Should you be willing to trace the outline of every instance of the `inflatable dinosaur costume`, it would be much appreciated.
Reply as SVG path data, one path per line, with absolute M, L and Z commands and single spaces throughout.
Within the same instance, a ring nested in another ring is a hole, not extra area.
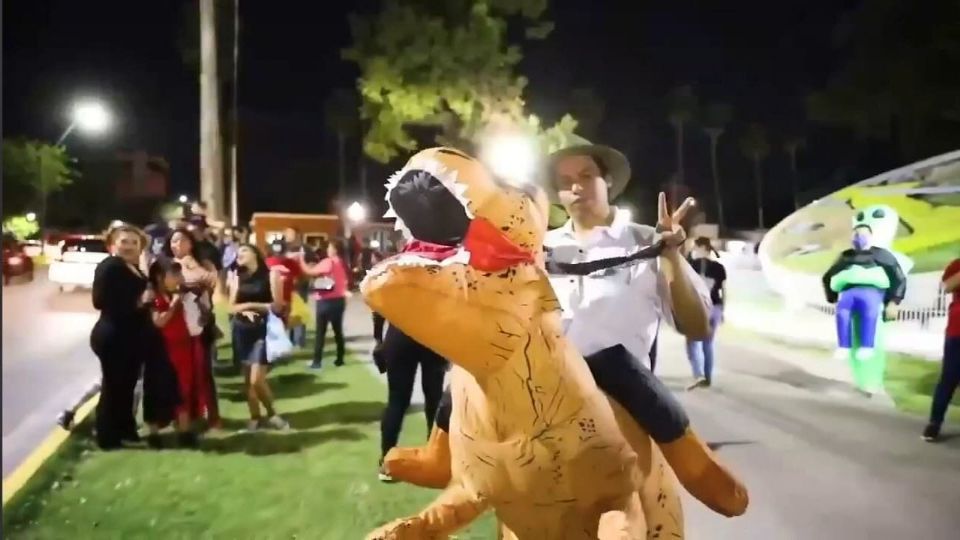
M 442 539 L 492 508 L 510 535 L 519 539 L 618 538 L 684 538 L 682 508 L 663 454 L 625 411 L 600 393 L 581 355 L 562 337 L 559 306 L 536 254 L 541 252 L 548 212 L 546 196 L 499 185 L 479 162 L 453 149 L 441 148 L 419 152 L 388 183 L 388 197 L 399 227 L 413 238 L 403 254 L 378 264 L 360 286 L 367 304 L 406 334 L 453 362 L 450 387 L 453 398 L 448 437 L 433 433 L 434 449 L 449 449 L 449 460 L 437 459 L 435 485 L 446 484 L 440 497 L 420 514 L 388 523 L 367 537 L 374 539 Z M 730 497 L 720 503 L 736 515 L 746 509 L 746 492 L 715 462 L 703 443 L 691 433 L 671 449 L 680 475 Z M 460 246 L 448 251 L 438 246 Z

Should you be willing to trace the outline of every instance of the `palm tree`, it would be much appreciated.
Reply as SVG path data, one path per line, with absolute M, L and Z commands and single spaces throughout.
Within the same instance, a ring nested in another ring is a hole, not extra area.
M 770 148 L 765 129 L 761 124 L 754 123 L 749 126 L 747 130 L 741 138 L 740 142 L 741 150 L 745 156 L 753 162 L 754 173 L 754 177 L 756 185 L 756 191 L 758 219 L 759 228 L 764 229 L 762 161 L 769 155 Z
M 799 199 L 799 176 L 797 162 L 797 156 L 799 151 L 805 148 L 806 142 L 804 137 L 795 135 L 787 138 L 784 143 L 784 150 L 787 154 L 789 158 L 790 171 L 792 176 L 791 183 L 791 189 L 795 210 L 799 210 L 800 206 Z
M 731 105 L 722 103 L 711 103 L 706 109 L 704 117 L 704 131 L 710 140 L 710 152 L 711 166 L 717 210 L 717 221 L 721 231 L 725 229 L 722 192 L 719 171 L 717 153 L 719 139 L 725 133 L 726 127 L 732 119 L 733 113 Z
M 684 131 L 685 125 L 692 121 L 696 115 L 698 104 L 698 100 L 691 85 L 683 85 L 672 90 L 668 96 L 668 108 L 669 120 L 675 131 L 676 143 L 677 171 L 677 179 L 682 185 L 685 181 L 684 152 Z
M 346 139 L 358 132 L 360 127 L 359 118 L 359 100 L 355 91 L 348 88 L 340 88 L 333 91 L 327 98 L 324 105 L 324 111 L 327 128 L 337 136 L 338 144 L 338 196 L 343 197 L 345 193 L 346 179 Z M 364 193 L 367 186 L 363 186 Z

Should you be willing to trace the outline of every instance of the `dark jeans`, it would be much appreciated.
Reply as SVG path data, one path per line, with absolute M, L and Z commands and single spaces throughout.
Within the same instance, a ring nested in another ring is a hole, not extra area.
M 381 447 L 383 456 L 397 444 L 403 421 L 410 404 L 418 365 L 421 369 L 421 384 L 424 397 L 424 409 L 429 433 L 432 428 L 443 393 L 443 382 L 448 363 L 441 357 L 391 326 L 386 333 L 383 345 L 383 353 L 386 361 L 388 386 L 388 401 L 381 420 Z
M 215 333 L 216 329 L 215 324 L 204 329 L 203 340 L 204 351 L 207 356 L 208 363 L 207 380 L 209 395 L 208 421 L 213 422 L 220 422 L 218 396 L 215 375 L 215 367 L 218 357 L 218 352 Z M 238 360 L 234 354 L 234 363 Z
M 946 337 L 944 344 L 944 350 L 940 377 L 934 391 L 930 416 L 930 423 L 939 425 L 943 423 L 948 406 L 960 382 L 960 337 Z
M 336 298 L 338 299 L 316 300 L 316 331 L 315 348 L 313 362 L 317 367 L 322 364 L 326 333 L 328 325 L 332 327 L 336 344 L 336 364 L 343 364 L 345 353 L 345 345 L 343 333 L 343 318 L 346 306 L 345 298 Z
M 683 408 L 670 391 L 641 361 L 633 356 L 620 344 L 586 357 L 586 361 L 597 384 L 607 395 L 617 401 L 657 443 L 670 443 L 681 437 L 689 426 L 689 420 Z M 438 414 L 437 425 L 445 429 L 449 421 L 451 397 L 447 389 L 441 403 L 441 410 Z
M 97 441 L 100 446 L 106 448 L 119 446 L 122 440 L 136 439 L 137 435 L 136 421 L 134 417 L 134 392 L 140 373 L 140 350 L 125 350 L 130 344 L 116 344 L 112 343 L 94 350 L 100 361 L 102 372 L 101 392 L 96 408 L 95 424 Z
M 372 313 L 373 323 L 373 336 L 377 344 L 382 343 L 383 339 L 384 328 L 385 320 L 382 316 L 375 312 Z

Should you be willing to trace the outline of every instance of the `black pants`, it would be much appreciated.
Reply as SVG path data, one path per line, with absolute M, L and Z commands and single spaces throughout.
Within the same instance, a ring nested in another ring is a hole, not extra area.
M 421 369 L 421 382 L 424 399 L 424 409 L 429 433 L 432 428 L 443 393 L 443 380 L 448 364 L 444 359 L 391 326 L 387 329 L 383 346 L 383 352 L 387 368 L 388 390 L 388 401 L 381 420 L 381 447 L 383 456 L 397 444 L 403 421 L 410 404 L 418 365 Z
M 103 332 L 104 335 L 98 336 L 98 329 L 95 327 L 91 342 L 92 347 L 100 361 L 102 378 L 99 401 L 96 406 L 95 424 L 97 443 L 104 448 L 119 447 L 122 440 L 137 439 L 137 428 L 134 416 L 134 392 L 142 366 L 140 346 L 134 341 L 118 337 L 112 332 Z
M 336 344 L 336 364 L 342 364 L 345 356 L 345 345 L 343 333 L 343 319 L 347 301 L 343 298 L 320 300 L 316 301 L 316 337 L 313 363 L 317 366 L 322 364 L 326 333 L 328 325 L 332 327 Z
M 689 420 L 683 408 L 670 391 L 651 371 L 621 345 L 616 345 L 585 358 L 599 388 L 626 409 L 638 424 L 645 429 L 656 442 L 661 443 L 673 442 L 682 436 L 689 424 Z M 438 426 L 447 430 L 452 399 L 448 389 L 444 393 L 437 419 Z
M 941 374 L 934 391 L 929 422 L 940 426 L 943 422 L 949 405 L 954 393 L 960 384 L 960 337 L 947 337 L 945 340 Z
M 203 341 L 204 353 L 208 362 L 207 377 L 207 382 L 209 395 L 208 414 L 208 420 L 211 422 L 219 422 L 220 418 L 217 387 L 215 376 L 215 366 L 217 362 L 218 353 L 217 344 L 217 335 L 218 331 L 215 323 L 212 323 L 205 328 L 202 337 Z M 235 364 L 238 360 L 234 358 Z
M 384 317 L 375 312 L 372 313 L 373 325 L 373 336 L 377 344 L 380 344 L 383 340 L 384 327 L 385 321 Z

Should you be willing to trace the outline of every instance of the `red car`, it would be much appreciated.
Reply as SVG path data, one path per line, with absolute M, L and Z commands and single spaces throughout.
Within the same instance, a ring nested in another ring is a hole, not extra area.
M 26 255 L 24 251 L 24 245 L 18 241 L 13 236 L 5 234 L 2 241 L 3 261 L 2 273 L 3 275 L 3 284 L 8 285 L 14 277 L 26 276 L 27 281 L 32 281 L 34 277 L 34 266 L 32 258 Z

